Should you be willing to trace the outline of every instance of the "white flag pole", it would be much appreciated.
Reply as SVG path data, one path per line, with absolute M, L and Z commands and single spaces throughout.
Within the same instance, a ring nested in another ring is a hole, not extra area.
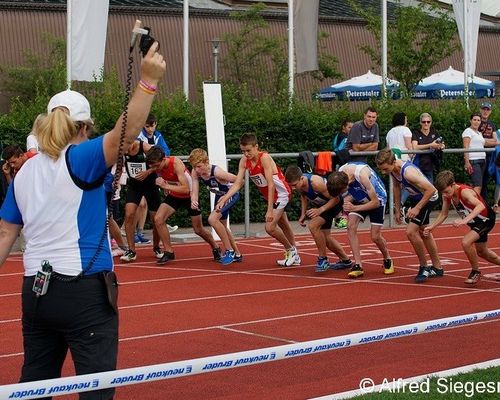
M 469 96 L 468 91 L 469 66 L 469 43 L 468 22 L 468 0 L 463 0 L 463 34 L 464 66 L 464 96 L 468 109 L 469 107 L 468 100 Z
M 385 100 L 387 93 L 387 70 L 388 66 L 387 61 L 387 6 L 387 0 L 382 0 L 382 59 L 382 95 Z
M 183 5 L 183 87 L 186 100 L 189 100 L 189 0 L 184 0 Z
M 294 93 L 294 33 L 294 0 L 288 0 L 288 40 L 289 74 L 289 99 L 291 103 Z
M 72 29 L 71 18 L 72 4 L 72 0 L 67 0 L 67 29 L 66 52 L 66 58 L 67 80 L 67 88 L 71 90 L 71 81 L 72 49 Z

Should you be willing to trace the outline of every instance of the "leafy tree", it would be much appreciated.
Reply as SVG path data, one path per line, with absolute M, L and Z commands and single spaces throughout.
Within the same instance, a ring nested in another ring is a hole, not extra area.
M 64 39 L 55 37 L 47 33 L 43 33 L 43 40 L 46 44 L 46 52 L 42 54 L 36 54 L 30 49 L 24 51 L 25 64 L 18 66 L 8 66 L 4 65 L 0 66 L 0 85 L 3 90 L 17 96 L 22 100 L 31 101 L 43 92 L 44 94 L 51 93 L 56 93 L 64 89 L 66 84 L 66 48 Z
M 395 9 L 394 19 L 389 23 L 387 28 L 388 74 L 400 82 L 402 93 L 406 96 L 412 93 L 419 81 L 428 76 L 433 67 L 441 61 L 455 52 L 459 47 L 456 24 L 444 11 L 436 6 L 421 3 L 416 7 L 408 7 L 399 5 Z M 367 45 L 360 47 L 372 60 L 376 65 L 381 66 L 381 17 L 361 7 L 356 0 L 348 0 L 351 5 L 367 22 L 367 28 L 375 36 L 377 44 L 376 49 Z
M 272 36 L 265 32 L 268 25 L 261 13 L 265 10 L 265 4 L 259 3 L 250 7 L 245 11 L 234 12 L 230 15 L 240 22 L 240 30 L 235 33 L 227 33 L 222 37 L 227 46 L 227 52 L 222 61 L 226 74 L 225 83 L 232 83 L 238 86 L 242 92 L 247 89 L 253 94 L 261 97 L 267 95 L 277 100 L 288 101 L 288 55 L 287 38 Z M 322 41 L 328 37 L 328 33 L 320 32 L 318 37 L 319 45 L 319 53 L 318 58 L 319 70 L 300 74 L 304 76 L 309 75 L 320 82 L 327 78 L 341 78 L 342 76 L 338 70 L 338 61 L 335 56 L 325 53 L 325 46 L 320 45 Z

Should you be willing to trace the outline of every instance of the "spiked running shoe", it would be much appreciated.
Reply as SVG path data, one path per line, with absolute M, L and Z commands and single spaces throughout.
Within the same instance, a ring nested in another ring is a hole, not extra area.
M 443 277 L 444 273 L 444 272 L 443 268 L 437 268 L 433 266 L 432 266 L 428 269 L 430 269 L 429 277 L 431 278 L 438 277 Z
M 123 249 L 119 247 L 116 248 L 112 250 L 112 255 L 113 257 L 122 256 L 126 253 L 126 250 Z
M 223 265 L 228 265 L 234 262 L 235 260 L 235 254 L 234 250 L 226 250 L 223 256 L 221 257 L 219 262 Z
M 471 285 L 478 283 L 481 277 L 481 275 L 480 271 L 476 270 L 472 270 L 469 275 L 467 279 L 463 282 L 466 284 L 473 284 Z
M 428 278 L 430 275 L 430 267 L 424 266 L 420 266 L 417 276 L 415 278 L 415 282 L 420 283 L 425 282 Z
M 383 263 L 384 270 L 384 274 L 389 275 L 394 273 L 395 272 L 393 263 L 392 259 L 385 259 Z
M 167 224 L 167 228 L 170 234 L 171 233 L 172 233 L 178 230 L 178 225 L 176 225 L 172 226 Z
M 318 257 L 316 266 L 315 271 L 315 272 L 319 273 L 327 271 L 330 267 L 330 265 L 327 257 Z
M 294 246 L 293 248 L 284 252 L 285 258 L 281 260 L 277 260 L 278 265 L 286 267 L 294 265 L 295 266 L 299 266 L 301 263 L 301 259 L 297 252 L 296 248 Z
M 222 253 L 220 248 L 218 247 L 213 249 L 212 248 L 212 252 L 214 261 L 220 261 L 222 256 L 221 252 Z
M 335 228 L 338 229 L 343 229 L 347 228 L 347 223 L 348 225 L 347 219 L 343 217 L 341 217 L 335 225 Z
M 356 279 L 354 278 L 362 277 L 364 274 L 364 272 L 362 268 L 359 264 L 355 264 L 350 270 L 348 274 L 348 277 L 351 278 Z
M 330 269 L 337 270 L 341 270 L 345 269 L 352 268 L 354 264 L 354 262 L 349 259 L 345 260 L 339 260 L 335 263 L 334 264 L 330 264 Z
M 134 251 L 129 249 L 129 250 L 126 251 L 125 254 L 120 257 L 120 260 L 123 261 L 128 262 L 135 261 L 137 257 L 135 252 Z
M 162 257 L 156 261 L 158 265 L 163 265 L 167 263 L 170 260 L 175 260 L 175 254 L 172 252 L 164 251 Z
M 157 259 L 161 259 L 163 256 L 163 251 L 159 248 L 161 247 L 154 247 L 153 250 L 154 254 Z
M 234 258 L 234 262 L 242 262 L 243 260 L 243 255 L 239 254 L 241 255 L 237 255 L 235 254 Z

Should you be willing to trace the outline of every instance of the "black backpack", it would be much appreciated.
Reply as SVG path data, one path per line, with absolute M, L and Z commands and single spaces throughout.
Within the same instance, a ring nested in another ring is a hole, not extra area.
M 315 158 L 312 152 L 310 151 L 303 151 L 301 152 L 300 152 L 298 157 L 297 162 L 298 167 L 302 170 L 303 173 L 314 173 Z

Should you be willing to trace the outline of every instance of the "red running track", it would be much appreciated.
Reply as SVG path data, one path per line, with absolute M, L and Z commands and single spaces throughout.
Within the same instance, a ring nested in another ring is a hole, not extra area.
M 418 262 L 402 229 L 383 230 L 396 267 L 396 274 L 388 276 L 383 275 L 380 255 L 364 230 L 360 235 L 364 258 L 365 277 L 357 280 L 346 279 L 346 271 L 328 271 L 322 275 L 314 272 L 316 253 L 314 243 L 309 235 L 297 236 L 303 266 L 283 269 L 275 265 L 275 259 L 283 257 L 281 247 L 270 238 L 238 241 L 244 256 L 244 262 L 223 267 L 212 261 L 210 248 L 204 243 L 175 245 L 177 259 L 164 266 L 157 266 L 150 247 L 140 248 L 136 263 L 115 265 L 120 281 L 120 339 L 119 368 L 148 365 L 275 346 L 500 308 L 500 282 L 483 280 L 473 288 L 462 283 L 470 270 L 460 246 L 460 240 L 467 228 L 443 226 L 435 231 L 446 277 L 432 279 L 422 285 L 413 283 Z M 500 321 L 492 320 L 447 330 L 370 344 L 254 366 L 119 388 L 115 399 L 304 399 L 357 389 L 361 378 L 370 377 L 378 384 L 385 378 L 392 379 L 405 378 L 500 358 Z M 12 255 L 0 273 L 0 297 L 2 301 L 0 316 L 0 384 L 16 383 L 22 362 L 22 340 L 20 319 L 20 291 L 22 276 L 22 261 L 20 255 Z M 500 252 L 500 223 L 490 235 L 490 249 Z M 481 262 L 482 273 L 499 273 L 500 267 Z M 346 233 L 336 231 L 333 236 L 348 248 Z M 70 359 L 64 369 L 64 375 L 74 375 Z

